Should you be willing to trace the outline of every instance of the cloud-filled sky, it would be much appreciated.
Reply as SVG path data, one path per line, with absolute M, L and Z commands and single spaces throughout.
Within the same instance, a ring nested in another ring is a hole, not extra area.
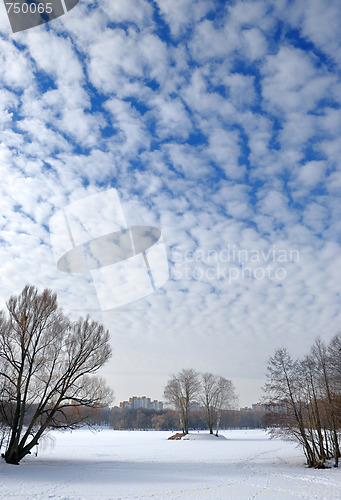
M 317 335 L 327 340 L 341 328 L 341 225 L 340 202 L 341 178 L 341 77 L 341 5 L 339 0 L 104 0 L 82 1 L 69 13 L 45 25 L 12 34 L 4 5 L 0 3 L 0 300 L 2 308 L 10 295 L 19 293 L 26 282 L 57 291 L 60 306 L 74 318 L 88 313 L 110 328 L 114 356 L 102 371 L 116 392 L 116 403 L 135 394 L 160 399 L 169 376 L 185 367 L 223 375 L 235 383 L 242 407 L 259 401 L 267 360 L 276 347 L 286 345 L 295 357 L 305 353 Z M 170 278 L 155 294 L 110 311 L 101 311 L 90 274 L 65 274 L 56 268 L 48 227 L 52 216 L 73 202 L 111 188 L 117 189 L 129 225 L 149 225 L 161 229 L 167 250 Z

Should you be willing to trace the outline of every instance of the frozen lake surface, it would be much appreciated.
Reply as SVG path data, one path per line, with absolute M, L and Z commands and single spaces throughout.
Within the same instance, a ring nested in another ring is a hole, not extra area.
M 70 500 L 191 499 L 223 499 L 227 498 L 250 499 L 341 499 L 341 469 L 318 470 L 305 468 L 303 453 L 292 444 L 278 440 L 270 440 L 264 430 L 234 430 L 221 432 L 227 439 L 192 439 L 184 441 L 168 441 L 171 432 L 143 431 L 116 431 L 107 429 L 94 432 L 86 429 L 69 432 L 50 432 L 48 440 L 41 445 L 37 457 L 33 455 L 26 457 L 18 467 L 0 462 L 0 500 Z

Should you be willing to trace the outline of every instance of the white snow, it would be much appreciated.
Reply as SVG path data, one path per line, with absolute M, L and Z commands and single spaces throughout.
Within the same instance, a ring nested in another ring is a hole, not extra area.
M 226 440 L 227 438 L 223 435 L 221 434 L 217 436 L 213 434 L 205 433 L 201 432 L 201 433 L 198 432 L 194 433 L 194 432 L 186 435 L 181 438 L 181 439 L 186 440 L 208 440 L 212 441 L 221 440 Z
M 303 453 L 292 444 L 278 440 L 270 440 L 265 432 L 260 430 L 233 430 L 220 432 L 228 439 L 196 439 L 173 441 L 167 440 L 172 432 L 142 431 L 116 431 L 107 429 L 95 432 L 84 430 L 50 433 L 54 442 L 42 444 L 37 457 L 30 455 L 18 466 L 8 465 L 0 461 L 0 500 L 68 500 L 169 499 L 217 499 L 233 498 L 244 499 L 341 499 L 341 469 L 318 470 L 305 468 Z

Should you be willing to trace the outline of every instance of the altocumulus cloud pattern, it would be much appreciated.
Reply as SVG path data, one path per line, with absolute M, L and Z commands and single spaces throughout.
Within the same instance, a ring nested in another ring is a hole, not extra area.
M 89 196 L 72 203 L 63 210 L 56 213 L 51 219 L 50 224 L 51 240 L 58 269 L 63 272 L 74 273 L 85 273 L 89 271 L 93 280 L 102 310 L 108 310 L 132 302 L 148 295 L 161 286 L 168 280 L 168 264 L 166 250 L 161 232 L 158 228 L 149 226 L 136 226 L 128 227 L 116 189 L 110 190 Z

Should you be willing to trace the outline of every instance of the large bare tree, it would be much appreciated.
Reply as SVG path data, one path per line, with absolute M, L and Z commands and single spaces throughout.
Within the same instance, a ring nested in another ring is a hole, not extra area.
M 184 369 L 178 374 L 173 376 L 168 382 L 164 391 L 164 398 L 175 408 L 179 415 L 180 423 L 183 433 L 188 435 L 189 427 L 189 421 L 191 405 L 199 395 L 201 387 L 198 373 L 192 369 Z
M 107 404 L 112 400 L 112 392 L 101 378 L 93 375 L 110 358 L 109 333 L 102 325 L 87 318 L 72 322 L 58 308 L 56 295 L 46 288 L 41 294 L 34 286 L 26 286 L 20 295 L 11 297 L 7 303 L 7 313 L 0 312 L 0 407 L 1 419 L 9 428 L 9 435 L 4 457 L 7 463 L 18 464 L 38 442 L 45 431 L 49 428 L 73 428 L 86 420 L 85 408 L 92 408 Z
M 292 359 L 286 348 L 281 348 L 276 350 L 274 355 L 269 358 L 267 369 L 267 382 L 264 388 L 268 398 L 267 402 L 271 405 L 283 405 L 285 411 L 281 413 L 280 426 L 272 428 L 271 432 L 274 435 L 279 435 L 285 438 L 296 440 L 301 444 L 307 459 L 307 463 L 310 467 L 315 465 L 314 451 L 310 444 L 305 421 L 307 405 L 304 396 L 305 382 L 302 377 L 302 368 L 299 362 Z
M 268 397 L 268 403 L 278 403 L 287 410 L 275 418 L 276 427 L 271 430 L 272 434 L 295 440 L 301 444 L 307 459 L 308 466 L 321 468 L 325 467 L 325 462 L 333 458 L 335 467 L 338 467 L 340 455 L 340 434 L 341 420 L 340 363 L 341 336 L 339 334 L 332 339 L 328 347 L 321 339 L 316 339 L 308 355 L 301 360 L 293 360 L 285 348 L 278 349 L 269 360 L 267 377 L 268 381 L 265 387 Z

